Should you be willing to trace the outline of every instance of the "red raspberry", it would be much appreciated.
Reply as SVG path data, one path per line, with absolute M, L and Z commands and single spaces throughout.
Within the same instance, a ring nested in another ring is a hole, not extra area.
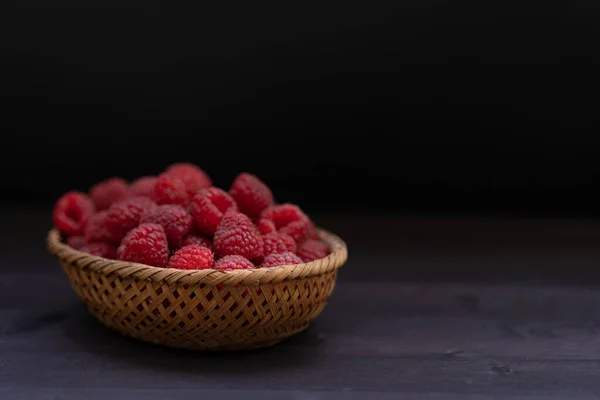
M 121 260 L 139 263 L 157 267 L 163 267 L 167 264 L 169 253 L 167 237 L 163 228 L 157 224 L 144 223 L 133 229 L 126 234 L 117 250 L 117 258 Z
M 179 179 L 183 182 L 190 198 L 193 197 L 195 193 L 201 189 L 210 187 L 212 186 L 212 182 L 209 176 L 204 171 L 194 164 L 188 163 L 174 163 L 166 169 L 166 173 Z
M 91 199 L 83 193 L 75 191 L 71 191 L 66 193 L 58 199 L 54 206 L 52 218 L 54 225 L 63 235 L 68 236 L 79 235 L 83 234 L 84 228 L 87 221 L 95 211 L 95 206 Z
M 278 232 L 289 234 L 298 243 L 303 242 L 306 238 L 314 236 L 314 225 L 310 219 L 298 206 L 290 204 L 282 204 L 267 208 L 261 215 L 261 218 L 267 219 L 273 221 L 276 227 Z
M 95 185 L 89 190 L 89 196 L 95 204 L 97 210 L 104 210 L 109 208 L 111 204 L 125 197 L 128 191 L 128 184 L 123 178 L 115 177 L 106 180 Z
M 275 224 L 273 221 L 264 218 L 257 221 L 256 225 L 259 230 L 263 235 L 275 232 L 277 231 Z
M 156 182 L 150 197 L 156 204 L 174 204 L 183 206 L 187 206 L 189 202 L 189 196 L 184 182 L 180 179 L 164 172 L 163 174 L 159 175 Z
M 248 173 L 241 173 L 234 181 L 229 191 L 229 193 L 236 202 L 241 212 L 242 212 L 253 218 L 257 216 L 266 208 L 273 205 L 274 201 L 272 193 L 268 186 L 256 176 Z
M 169 245 L 172 249 L 181 246 L 184 237 L 188 235 L 192 229 L 193 225 L 193 219 L 186 209 L 177 205 L 159 205 L 148 210 L 143 213 L 140 220 L 140 223 L 153 223 L 161 225 L 164 229 L 168 239 Z
M 238 255 L 228 255 L 216 261 L 213 269 L 224 271 L 228 271 L 244 269 L 255 269 L 255 267 L 249 260 L 242 256 Z
M 283 253 L 287 252 L 296 253 L 296 244 L 293 238 L 285 233 L 275 232 L 263 236 L 264 248 L 264 255 L 266 256 L 273 253 Z
M 308 239 L 299 245 L 297 250 L 297 254 L 304 262 L 308 262 L 326 257 L 330 252 L 329 247 L 324 243 L 318 240 Z
M 111 242 L 111 236 L 107 229 L 105 228 L 104 224 L 107 213 L 108 215 L 108 210 L 102 210 L 92 215 L 89 219 L 84 230 L 85 243 L 107 242 Z
M 263 241 L 260 233 L 249 218 L 244 214 L 237 212 L 229 212 L 224 216 L 215 233 L 213 241 L 213 246 L 216 253 L 220 255 L 240 255 L 250 259 L 259 258 L 263 253 Z
M 306 239 L 308 239 L 319 240 L 319 239 L 316 227 L 313 221 L 311 220 L 309 224 L 308 231 Z
M 227 192 L 215 187 L 208 188 L 200 190 L 192 199 L 190 206 L 190 212 L 194 218 L 199 232 L 208 235 L 213 235 L 222 219 L 224 214 L 229 211 L 238 211 L 236 203 Z
M 182 269 L 187 270 L 208 269 L 212 267 L 214 262 L 214 259 L 212 251 L 206 247 L 195 244 L 191 244 L 183 247 L 175 252 L 168 262 L 168 268 Z
M 139 178 L 132 182 L 129 188 L 128 195 L 132 197 L 141 196 L 150 197 L 156 183 L 158 177 L 150 176 L 144 176 Z
M 195 244 L 199 245 L 212 249 L 213 245 L 212 240 L 209 238 L 204 237 L 195 235 L 189 235 L 184 240 L 182 245 L 184 246 L 192 244 Z
M 86 242 L 85 243 L 85 238 L 82 236 L 69 236 L 67 240 L 67 245 L 75 249 L 80 249 Z
M 89 243 L 91 244 L 86 244 L 82 246 L 79 250 L 86 253 L 97 256 L 109 259 L 116 259 L 116 248 L 110 244 L 106 243 Z
M 267 256 L 263 262 L 260 267 L 263 268 L 267 268 L 286 265 L 293 265 L 302 263 L 302 260 L 296 255 L 290 252 L 286 252 L 278 254 L 274 253 Z
M 145 197 L 134 197 L 128 199 L 122 200 L 113 204 L 108 210 L 101 228 L 106 231 L 107 241 L 115 244 L 119 244 L 125 235 L 139 224 L 142 214 L 157 206 L 153 201 Z

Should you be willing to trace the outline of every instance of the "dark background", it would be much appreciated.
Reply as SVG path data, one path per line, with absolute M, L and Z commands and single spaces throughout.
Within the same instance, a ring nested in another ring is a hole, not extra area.
M 600 392 L 600 276 L 599 219 L 600 150 L 598 144 L 600 29 L 600 2 L 399 0 L 383 2 L 321 1 L 196 1 L 190 5 L 152 0 L 23 0 L 0 2 L 0 204 L 0 397 L 10 400 L 138 398 L 145 400 L 204 395 L 213 400 L 301 398 L 442 398 L 474 399 L 489 394 L 517 398 L 587 399 Z M 100 325 L 83 307 L 57 263 L 44 247 L 53 202 L 67 189 L 87 190 L 93 183 L 117 174 L 129 179 L 158 172 L 175 161 L 193 161 L 206 170 L 218 186 L 227 188 L 237 173 L 244 170 L 255 173 L 271 186 L 278 200 L 299 203 L 318 224 L 339 235 L 348 245 L 349 255 L 326 309 L 309 329 L 277 347 L 250 354 L 205 355 L 176 352 L 122 338 Z
M 85 190 L 94 182 L 117 174 L 129 178 L 158 172 L 173 161 L 193 161 L 209 172 L 217 185 L 226 187 L 241 169 L 258 174 L 272 187 L 279 200 L 298 203 L 310 211 L 396 212 L 550 215 L 596 215 L 600 169 L 597 135 L 600 7 L 589 0 L 556 4 L 536 2 L 454 2 L 430 0 L 381 4 L 338 2 L 293 3 L 277 2 L 199 2 L 184 9 L 173 9 L 156 1 L 14 1 L 0 15 L 0 78 L 4 150 L 1 198 L 7 207 L 26 206 L 49 207 L 62 192 L 72 188 Z

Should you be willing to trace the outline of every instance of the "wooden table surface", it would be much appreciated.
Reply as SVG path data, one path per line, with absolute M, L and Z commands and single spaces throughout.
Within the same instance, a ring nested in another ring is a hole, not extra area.
M 0 399 L 167 399 L 205 396 L 211 399 L 435 399 L 442 398 L 473 399 L 504 398 L 583 399 L 600 397 L 600 222 L 581 220 L 533 220 L 344 216 L 314 217 L 320 224 L 341 235 L 349 245 L 350 257 L 327 308 L 308 330 L 275 347 L 251 352 L 219 354 L 189 353 L 162 348 L 119 336 L 95 322 L 72 291 L 56 261 L 44 251 L 44 234 L 49 225 L 44 213 L 3 215 L 0 282 Z

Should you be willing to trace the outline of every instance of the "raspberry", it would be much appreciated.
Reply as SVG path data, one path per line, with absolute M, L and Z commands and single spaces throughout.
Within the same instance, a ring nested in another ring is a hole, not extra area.
M 163 267 L 167 264 L 169 253 L 167 237 L 164 230 L 161 225 L 156 224 L 144 223 L 133 229 L 126 234 L 117 250 L 117 258 L 121 260 L 139 263 L 157 267 Z
M 229 191 L 229 193 L 236 202 L 240 211 L 253 218 L 257 216 L 266 208 L 273 205 L 274 201 L 272 193 L 268 186 L 256 176 L 248 173 L 241 173 L 234 181 Z
M 209 238 L 194 235 L 190 235 L 185 238 L 185 239 L 182 244 L 184 246 L 192 244 L 196 244 L 199 245 L 212 249 L 213 245 L 212 240 Z
M 257 221 L 256 225 L 259 230 L 263 235 L 275 232 L 277 231 L 276 228 L 275 223 L 272 221 L 264 218 Z
M 222 271 L 228 271 L 244 269 L 255 269 L 255 266 L 246 258 L 242 256 L 238 255 L 227 255 L 215 262 L 214 269 Z
M 267 219 L 273 221 L 276 227 L 278 232 L 289 234 L 298 243 L 299 243 L 310 237 L 314 237 L 314 225 L 310 219 L 298 206 L 290 204 L 282 204 L 274 206 L 268 208 L 261 213 L 261 218 Z
M 207 269 L 212 268 L 214 261 L 213 253 L 206 247 L 195 244 L 191 244 L 183 247 L 175 252 L 168 262 L 168 268 L 182 269 L 186 270 Z
M 188 193 L 189 197 L 193 197 L 194 194 L 201 189 L 211 187 L 212 185 L 212 181 L 206 173 L 196 165 L 189 163 L 174 163 L 166 169 L 166 173 L 181 180 L 184 184 Z
M 178 178 L 168 174 L 164 173 L 159 175 L 156 182 L 150 197 L 155 203 L 160 205 L 165 204 L 174 204 L 183 206 L 187 206 L 189 200 L 189 196 L 183 181 Z
M 139 178 L 132 182 L 129 188 L 128 195 L 132 197 L 137 196 L 141 196 L 150 197 L 156 183 L 158 177 L 150 176 L 144 176 Z
M 111 236 L 107 229 L 105 228 L 104 223 L 108 210 L 102 210 L 92 215 L 88 220 L 84 230 L 85 243 L 107 242 L 111 242 Z
M 95 206 L 91 199 L 83 193 L 75 191 L 69 191 L 58 199 L 54 206 L 52 218 L 54 225 L 63 235 L 68 236 L 79 235 L 83 234 L 84 228 L 87 221 L 95 211 Z
M 144 212 L 141 217 L 140 223 L 153 223 L 161 225 L 164 228 L 170 247 L 174 248 L 180 246 L 184 237 L 188 235 L 192 229 L 193 225 L 193 219 L 186 209 L 177 205 L 159 205 Z
M 106 231 L 107 241 L 114 244 L 119 244 L 125 235 L 139 224 L 142 214 L 157 206 L 153 201 L 145 197 L 134 197 L 128 199 L 122 200 L 113 204 L 108 210 L 101 227 Z
M 222 219 L 224 214 L 229 211 L 238 211 L 236 203 L 227 192 L 215 187 L 200 190 L 192 199 L 190 206 L 190 212 L 195 220 L 197 229 L 202 233 L 208 235 L 213 235 Z
M 307 229 L 307 234 L 306 239 L 319 240 L 319 239 L 316 227 L 313 221 L 311 219 L 309 222 L 309 225 Z
M 116 256 L 116 248 L 110 244 L 106 243 L 89 243 L 91 244 L 86 244 L 82 246 L 79 250 L 86 253 L 97 256 L 109 259 L 114 259 Z
M 82 236 L 69 236 L 67 240 L 67 245 L 75 249 L 80 249 L 86 242 L 85 243 L 85 238 Z
M 116 178 L 111 178 L 97 184 L 92 187 L 89 192 L 89 196 L 95 204 L 97 210 L 104 210 L 109 208 L 111 204 L 125 197 L 128 191 L 128 183 L 122 178 L 114 177 Z
M 318 240 L 308 239 L 299 245 L 297 250 L 297 254 L 304 262 L 308 262 L 326 257 L 330 252 L 329 247 L 324 243 Z
M 302 260 L 296 255 L 290 252 L 287 252 L 279 254 L 274 253 L 267 256 L 263 262 L 260 267 L 263 268 L 267 268 L 286 265 L 293 265 L 302 263 Z
M 264 255 L 266 256 L 273 253 L 283 253 L 287 252 L 296 253 L 296 244 L 293 238 L 287 234 L 283 233 L 275 232 L 277 233 L 271 233 L 263 236 L 264 248 Z
M 220 255 L 240 255 L 249 259 L 253 259 L 259 257 L 263 254 L 263 241 L 259 231 L 252 223 L 247 215 L 237 212 L 229 212 L 224 216 L 215 233 L 213 241 L 213 246 L 216 253 Z

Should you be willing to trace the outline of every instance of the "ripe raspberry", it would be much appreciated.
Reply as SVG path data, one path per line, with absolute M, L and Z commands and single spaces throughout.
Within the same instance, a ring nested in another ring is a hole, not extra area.
M 144 223 L 133 229 L 126 234 L 117 250 L 116 256 L 120 260 L 129 261 L 159 267 L 163 267 L 167 264 L 169 253 L 167 237 L 163 228 L 157 224 Z
M 109 208 L 101 226 L 106 232 L 108 242 L 115 244 L 119 244 L 125 235 L 139 224 L 143 213 L 157 206 L 152 200 L 145 197 L 133 197 L 115 203 Z
M 104 210 L 109 208 L 111 204 L 125 197 L 128 191 L 128 183 L 122 178 L 115 177 L 106 180 L 95 185 L 89 190 L 89 196 L 95 204 L 97 210 Z
M 82 246 L 79 250 L 86 253 L 97 256 L 109 259 L 116 259 L 116 248 L 110 244 L 106 243 L 89 243 L 91 244 L 86 244 Z
M 264 248 L 264 255 L 267 256 L 273 253 L 283 253 L 287 252 L 296 253 L 296 243 L 292 237 L 284 233 L 277 232 L 275 233 L 271 233 L 263 236 Z
M 141 196 L 150 197 L 156 183 L 158 177 L 150 176 L 144 176 L 139 178 L 132 182 L 129 188 L 128 194 L 130 197 Z
M 182 246 L 190 245 L 191 244 L 195 244 L 203 246 L 208 248 L 212 250 L 213 246 L 212 240 L 209 238 L 204 237 L 195 235 L 188 235 L 184 240 L 182 244 Z
M 244 269 L 255 269 L 255 267 L 249 260 L 242 256 L 238 255 L 228 255 L 220 259 L 215 262 L 214 269 L 222 271 L 228 271 Z
M 297 254 L 304 262 L 308 262 L 326 257 L 330 252 L 329 247 L 324 243 L 318 240 L 308 239 L 299 245 L 297 250 Z
M 307 234 L 306 239 L 319 240 L 319 239 L 316 227 L 313 221 L 311 219 L 309 222 L 309 225 L 307 229 Z
M 274 206 L 268 208 L 261 213 L 261 218 L 267 219 L 273 221 L 276 227 L 278 232 L 289 234 L 298 244 L 309 237 L 313 237 L 314 225 L 310 219 L 298 206 L 290 204 L 282 204 Z
M 168 262 L 168 268 L 182 269 L 186 270 L 207 269 L 213 267 L 214 259 L 212 251 L 205 247 L 196 244 L 192 244 L 183 247 L 175 252 Z
M 189 163 L 174 163 L 166 169 L 166 173 L 179 179 L 183 182 L 190 198 L 194 196 L 195 193 L 201 189 L 211 187 L 212 185 L 212 181 L 206 173 L 196 165 Z
M 54 225 L 63 235 L 68 236 L 79 235 L 83 234 L 84 228 L 87 221 L 95 211 L 95 206 L 91 199 L 86 195 L 80 192 L 74 191 L 69 191 L 58 199 L 54 206 L 52 218 Z
M 69 236 L 67 240 L 67 245 L 75 249 L 80 249 L 84 244 L 85 246 L 85 238 L 82 236 Z
M 188 235 L 192 229 L 193 225 L 193 219 L 186 209 L 177 205 L 159 205 L 148 210 L 143 213 L 140 220 L 140 223 L 153 223 L 161 225 L 164 229 L 168 239 L 169 245 L 172 248 L 180 247 L 184 237 Z
M 88 220 L 84 230 L 85 243 L 107 242 L 111 242 L 111 236 L 107 229 L 105 228 L 104 223 L 108 210 L 102 210 L 92 215 Z
M 215 233 L 213 241 L 213 246 L 216 253 L 220 255 L 240 255 L 252 260 L 263 255 L 263 241 L 259 231 L 252 223 L 247 215 L 237 212 L 229 212 L 224 216 Z
M 182 180 L 166 173 L 159 175 L 156 182 L 150 197 L 155 203 L 160 205 L 165 204 L 174 204 L 183 206 L 187 206 L 189 202 L 189 196 L 184 183 Z
M 195 220 L 198 231 L 203 234 L 210 235 L 214 234 L 225 213 L 229 211 L 238 211 L 236 203 L 227 192 L 215 187 L 205 189 L 201 189 L 192 199 L 190 206 L 190 212 Z
M 257 221 L 256 225 L 260 232 L 264 235 L 278 231 L 277 230 L 275 224 L 273 221 L 264 218 Z
M 241 212 L 242 212 L 253 218 L 257 216 L 266 208 L 273 205 L 274 201 L 272 193 L 268 186 L 256 176 L 248 173 L 241 173 L 234 181 L 229 191 L 229 193 L 236 202 Z
M 275 253 L 268 255 L 263 262 L 260 267 L 263 268 L 267 268 L 279 266 L 300 264 L 302 261 L 298 256 L 290 252 L 278 254 Z

